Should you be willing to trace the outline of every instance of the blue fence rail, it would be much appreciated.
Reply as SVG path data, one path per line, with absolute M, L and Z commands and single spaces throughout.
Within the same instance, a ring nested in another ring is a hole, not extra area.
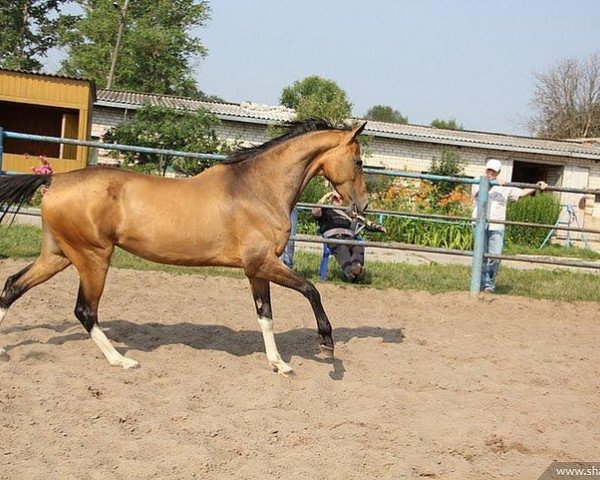
M 103 149 L 123 151 L 131 151 L 141 153 L 153 153 L 171 156 L 182 157 L 196 159 L 223 160 L 224 155 L 188 152 L 164 149 L 157 149 L 144 147 L 88 141 L 47 136 L 28 134 L 6 131 L 0 128 L 0 132 L 3 138 L 21 140 L 73 145 L 78 146 L 84 146 Z M 0 158 L 0 170 L 2 170 L 2 164 Z M 0 145 L 0 152 L 2 147 Z
M 410 245 L 394 242 L 361 241 L 360 246 L 434 253 L 472 257 L 470 292 L 475 296 L 480 290 L 483 261 L 487 259 L 500 259 L 561 266 L 600 269 L 600 265 L 589 262 L 537 258 L 533 259 L 504 255 L 489 255 L 485 253 L 485 232 L 487 223 L 517 224 L 516 225 L 591 233 L 600 233 L 596 230 L 568 227 L 560 227 L 521 222 L 499 221 L 490 221 L 486 218 L 489 189 L 499 182 L 490 182 L 486 176 L 482 176 L 478 179 L 461 177 L 455 177 L 365 168 L 364 172 L 368 174 L 436 181 L 446 181 L 467 184 L 479 184 L 479 192 L 477 199 L 477 217 L 474 221 L 474 251 L 466 251 Z M 224 155 L 179 151 L 99 142 L 19 133 L 0 129 L 0 172 L 2 169 L 3 142 L 5 138 L 12 139 L 64 144 L 111 150 L 159 154 L 169 156 L 218 161 L 224 159 Z M 469 221 L 463 217 L 423 214 L 416 214 L 408 212 L 380 211 L 375 210 L 367 213 L 404 216 L 415 218 L 436 218 L 451 221 Z M 298 235 L 290 239 L 294 241 L 316 243 L 346 244 L 352 245 L 358 242 L 345 240 L 323 239 L 318 237 Z M 547 191 L 600 195 L 600 190 L 553 187 L 548 187 Z M 510 182 L 504 185 L 522 188 L 535 188 L 535 185 Z M 299 204 L 300 208 L 310 208 L 311 204 Z M 332 206 L 318 205 L 325 208 Z

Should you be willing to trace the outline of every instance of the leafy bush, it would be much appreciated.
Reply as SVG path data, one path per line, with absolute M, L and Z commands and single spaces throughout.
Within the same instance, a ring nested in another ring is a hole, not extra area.
M 434 119 L 430 124 L 430 126 L 436 128 L 440 129 L 457 130 L 464 130 L 464 126 L 458 122 L 455 118 L 451 117 L 449 120 L 439 119 Z
M 341 123 L 351 116 L 352 105 L 348 98 L 347 93 L 337 85 L 334 81 L 314 75 L 295 82 L 291 85 L 284 88 L 281 94 L 280 103 L 285 106 L 296 110 L 297 119 L 303 119 L 311 117 L 319 117 L 327 120 L 335 124 Z
M 389 176 L 372 174 L 367 173 L 365 176 L 365 182 L 367 187 L 367 191 L 372 195 L 379 195 L 383 194 L 388 191 L 394 182 L 394 178 Z
M 448 214 L 461 217 L 470 216 L 471 198 L 462 186 L 446 182 L 452 187 L 446 194 L 442 195 L 436 190 L 437 186 L 427 181 L 403 179 L 395 181 L 384 193 L 372 195 L 371 205 L 377 209 L 419 213 Z M 387 217 L 384 221 L 387 233 L 382 235 L 378 234 L 364 233 L 366 238 L 382 241 L 394 241 L 425 246 L 466 250 L 471 248 L 473 239 L 470 225 L 466 223 L 392 217 Z M 454 162 L 457 158 L 451 156 L 450 162 Z
M 213 127 L 220 121 L 207 111 L 199 110 L 192 112 L 178 110 L 164 107 L 146 105 L 137 111 L 135 116 L 130 120 L 120 124 L 106 133 L 104 137 L 105 141 L 153 148 L 208 153 L 229 153 L 230 146 L 217 138 Z M 123 158 L 123 166 L 147 173 L 165 175 L 168 167 L 172 167 L 175 171 L 187 175 L 195 175 L 214 164 L 213 160 L 197 159 L 192 159 L 181 157 L 172 158 L 161 154 L 130 152 L 118 153 L 114 152 L 110 155 Z
M 406 179 L 398 179 L 391 182 L 373 180 L 373 185 L 379 185 L 378 191 L 372 191 L 370 202 L 371 208 L 385 210 L 392 210 L 410 213 L 439 213 L 462 217 L 470 217 L 472 205 L 470 196 L 465 186 L 452 184 L 452 191 L 439 197 L 434 192 L 435 186 L 430 182 Z M 367 239 L 377 241 L 391 241 L 425 246 L 463 250 L 471 250 L 473 245 L 473 236 L 470 222 L 452 222 L 394 217 L 386 217 L 383 222 L 387 230 L 386 234 L 363 232 L 362 236 Z M 527 197 L 515 202 L 509 202 L 507 220 L 554 225 L 560 212 L 560 201 L 552 194 L 538 194 L 534 197 Z M 506 241 L 507 249 L 523 246 L 539 247 L 549 232 L 549 229 L 507 226 Z M 322 181 L 313 179 L 303 195 L 303 201 L 315 203 L 327 190 Z M 309 211 L 300 211 L 298 233 L 315 235 L 317 224 Z M 370 216 L 371 220 L 378 221 L 378 217 Z
M 308 203 L 318 203 L 325 193 L 331 190 L 325 184 L 323 177 L 314 177 L 308 184 L 300 196 L 299 202 Z M 299 234 L 305 234 L 314 235 L 316 231 L 317 227 L 316 221 L 309 210 L 300 209 L 298 217 L 298 225 L 297 229 Z
M 558 199 L 555 195 L 544 193 L 546 194 L 536 194 L 535 196 L 523 198 L 516 202 L 509 203 L 507 211 L 507 220 L 534 223 L 554 225 L 559 216 L 561 207 Z M 506 230 L 506 243 L 511 244 L 540 247 L 550 230 L 548 229 L 514 226 L 508 226 Z
M 464 171 L 464 162 L 457 153 L 444 149 L 440 159 L 433 159 L 430 171 L 429 173 L 433 175 L 448 176 L 455 177 L 463 175 Z M 433 197 L 433 202 L 437 204 L 442 198 L 462 186 L 454 182 L 444 181 L 437 181 L 432 184 L 431 193 Z
M 365 233 L 365 237 L 378 241 L 392 241 L 431 247 L 463 250 L 467 250 L 471 249 L 473 240 L 472 231 L 470 224 L 460 223 L 444 223 L 433 220 L 387 217 L 384 221 L 387 233 L 383 235 L 379 234 Z
M 432 202 L 432 185 L 428 182 L 402 179 L 390 180 L 383 176 L 384 180 L 368 179 L 375 187 L 371 191 L 370 206 L 375 209 L 422 213 L 447 213 L 458 216 L 470 216 L 470 197 L 460 188 L 453 189 L 448 195 L 441 197 L 437 205 Z M 387 230 L 386 234 L 363 231 L 361 236 L 366 239 L 377 241 L 390 241 L 434 247 L 467 250 L 472 248 L 472 234 L 470 224 L 462 223 L 454 223 L 395 217 L 385 217 L 384 224 Z M 301 210 L 299 215 L 298 232 L 302 234 L 316 234 L 317 223 L 310 212 Z M 315 203 L 328 189 L 309 184 L 302 198 Z M 371 220 L 378 221 L 377 216 L 369 215 Z
M 316 203 L 330 190 L 325 184 L 325 180 L 321 177 L 313 177 L 310 181 L 302 193 L 300 197 L 299 202 L 308 203 Z
M 369 120 L 392 123 L 405 124 L 409 123 L 408 122 L 408 118 L 392 107 L 384 105 L 375 105 L 370 108 L 365 115 L 364 119 Z

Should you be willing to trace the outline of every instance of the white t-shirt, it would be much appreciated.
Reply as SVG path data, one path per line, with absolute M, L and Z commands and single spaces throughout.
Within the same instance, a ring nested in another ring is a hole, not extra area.
M 507 204 L 509 200 L 516 201 L 525 194 L 525 190 L 517 187 L 494 186 L 489 190 L 487 220 L 505 220 L 506 216 Z M 479 189 L 479 185 L 474 185 L 472 192 L 474 200 L 473 212 L 472 217 L 477 218 L 477 196 Z M 490 223 L 489 226 L 489 230 L 503 230 L 506 225 Z

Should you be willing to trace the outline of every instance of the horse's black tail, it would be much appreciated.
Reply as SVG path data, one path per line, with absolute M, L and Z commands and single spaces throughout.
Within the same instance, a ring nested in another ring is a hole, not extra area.
M 32 198 L 39 187 L 43 185 L 49 186 L 51 182 L 51 175 L 28 174 L 22 175 L 4 175 L 0 176 L 0 222 L 2 222 L 8 213 L 13 213 L 13 219 L 24 204 Z

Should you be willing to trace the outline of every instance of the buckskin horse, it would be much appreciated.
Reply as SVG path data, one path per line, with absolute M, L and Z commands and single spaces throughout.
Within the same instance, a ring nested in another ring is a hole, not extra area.
M 219 266 L 241 268 L 249 279 L 268 360 L 273 370 L 285 375 L 292 373 L 291 367 L 282 360 L 275 344 L 270 295 L 270 282 L 301 292 L 309 301 L 316 317 L 321 349 L 327 355 L 333 357 L 332 327 L 322 305 L 320 295 L 314 285 L 284 265 L 279 258 L 288 240 L 291 226 L 290 213 L 307 183 L 316 175 L 323 175 L 359 214 L 367 208 L 367 196 L 358 137 L 366 126 L 336 128 L 321 119 L 309 119 L 291 124 L 286 134 L 260 145 L 236 151 L 222 162 L 191 178 L 182 179 L 155 177 L 108 167 L 94 167 L 55 175 L 16 175 L 0 177 L 0 203 L 4 207 L 3 218 L 11 207 L 18 209 L 31 198 L 39 187 L 45 186 L 41 207 L 42 223 L 42 243 L 40 255 L 33 263 L 7 279 L 0 300 L 0 323 L 13 303 L 27 291 L 49 279 L 72 264 L 78 271 L 80 282 L 74 314 L 111 364 L 129 368 L 139 366 L 137 361 L 119 354 L 98 324 L 98 308 L 111 258 L 115 246 L 154 262 L 188 266 Z

